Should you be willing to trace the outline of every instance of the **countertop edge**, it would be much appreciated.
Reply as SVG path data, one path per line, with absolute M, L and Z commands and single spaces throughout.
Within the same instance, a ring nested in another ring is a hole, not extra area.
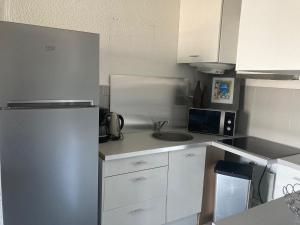
M 126 158 L 143 156 L 148 155 L 162 153 L 170 152 L 174 151 L 183 150 L 190 148 L 198 147 L 203 146 L 212 146 L 221 149 L 225 151 L 230 152 L 254 161 L 259 162 L 263 164 L 267 164 L 270 160 L 261 156 L 258 156 L 239 149 L 216 141 L 204 141 L 206 142 L 201 142 L 183 145 L 174 146 L 157 148 L 151 149 L 147 149 L 139 151 L 135 151 L 131 152 L 121 153 L 110 155 L 105 155 L 100 152 L 99 151 L 99 156 L 102 160 L 106 161 L 122 159 Z
M 190 144 L 165 147 L 151 149 L 147 149 L 139 151 L 130 152 L 126 153 L 120 153 L 113 155 L 105 155 L 100 152 L 99 151 L 99 156 L 101 160 L 107 161 L 121 159 L 133 157 L 143 156 L 148 155 L 162 153 L 170 152 L 174 151 L 183 150 L 190 148 L 206 146 L 210 146 L 212 145 L 212 141 L 208 141 L 204 142 L 194 143 Z
M 248 159 L 252 160 L 256 162 L 258 162 L 262 164 L 266 164 L 274 160 L 271 160 L 262 156 L 261 156 L 241 150 L 241 149 L 233 147 L 233 146 L 226 145 L 226 144 L 214 141 L 212 141 L 211 145 L 214 147 L 221 149 L 225 151 L 230 152 L 232 153 Z

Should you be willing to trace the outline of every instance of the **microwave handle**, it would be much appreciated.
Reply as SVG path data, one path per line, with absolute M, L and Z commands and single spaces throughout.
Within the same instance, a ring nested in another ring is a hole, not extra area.
M 225 111 L 221 111 L 220 122 L 219 134 L 222 135 L 224 134 L 224 128 L 225 120 L 225 116 L 226 112 Z

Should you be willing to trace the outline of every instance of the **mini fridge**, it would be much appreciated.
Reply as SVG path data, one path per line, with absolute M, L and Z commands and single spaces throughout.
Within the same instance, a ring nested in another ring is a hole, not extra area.
M 242 164 L 234 162 L 224 161 L 219 161 L 215 167 L 216 179 L 215 201 L 214 214 L 214 223 L 220 220 L 228 217 L 242 212 L 248 209 L 252 193 L 251 183 L 253 170 L 252 166 L 247 164 Z

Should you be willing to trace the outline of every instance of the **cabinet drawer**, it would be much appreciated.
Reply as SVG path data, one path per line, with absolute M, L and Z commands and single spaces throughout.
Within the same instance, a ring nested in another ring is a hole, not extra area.
M 104 175 L 105 177 L 110 176 L 121 174 L 148 169 L 165 166 L 169 165 L 168 164 L 168 153 L 163 153 L 161 154 L 154 154 L 145 156 L 135 157 L 123 159 L 109 161 L 105 161 L 104 166 Z
M 283 196 L 283 186 L 285 186 L 289 184 L 293 185 L 297 183 L 300 184 L 300 171 L 286 166 L 280 165 L 278 165 L 277 170 L 275 185 L 274 193 L 274 197 L 275 199 L 279 198 Z
M 133 204 L 152 199 L 164 196 L 166 195 L 167 183 L 167 167 L 161 167 L 159 168 L 137 172 L 116 176 L 108 177 L 104 179 L 104 211 L 128 205 Z
M 142 225 L 140 224 L 147 225 L 158 225 L 165 224 L 165 212 L 166 198 L 161 198 L 159 199 L 155 199 L 140 203 L 117 209 L 108 211 L 103 213 L 103 221 L 102 225 Z

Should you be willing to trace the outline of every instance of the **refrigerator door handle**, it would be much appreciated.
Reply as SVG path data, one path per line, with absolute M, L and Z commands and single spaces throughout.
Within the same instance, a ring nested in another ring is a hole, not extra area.
M 33 101 L 11 101 L 7 102 L 7 109 L 33 109 L 52 108 L 80 108 L 95 107 L 93 100 L 35 100 Z

